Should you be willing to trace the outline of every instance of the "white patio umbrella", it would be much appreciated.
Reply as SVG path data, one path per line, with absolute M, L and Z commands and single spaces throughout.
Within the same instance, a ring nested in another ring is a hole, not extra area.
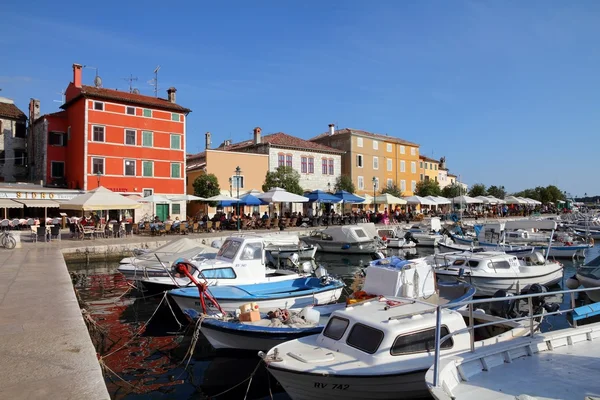
M 172 201 L 168 198 L 166 196 L 160 195 L 151 195 L 149 196 L 140 198 L 136 201 L 143 203 L 166 204 L 170 204 Z
M 239 199 L 228 196 L 221 194 L 214 196 L 204 199 L 204 201 L 208 201 L 221 202 L 221 201 L 232 202 L 236 203 L 240 201 Z
M 466 195 L 461 195 L 463 196 L 458 196 L 451 199 L 451 201 L 455 203 L 466 204 L 479 204 L 483 203 L 483 201 Z
M 304 203 L 309 201 L 309 199 L 303 196 L 298 195 L 285 191 L 284 189 L 275 187 L 264 193 L 256 195 L 257 198 L 261 199 L 266 202 L 273 203 Z
M 178 195 L 168 196 L 168 199 L 172 201 L 189 201 L 202 200 L 206 200 L 203 198 L 198 196 L 186 194 L 182 195 Z
M 399 204 L 404 205 L 409 203 L 405 200 L 401 198 L 392 195 L 388 193 L 387 193 L 380 195 L 376 196 L 374 200 L 376 204 Z
M 490 204 L 506 204 L 506 202 L 504 200 L 496 198 L 496 197 L 489 195 L 484 197 L 490 199 Z
M 433 197 L 439 204 L 446 205 L 451 204 L 451 201 L 447 198 L 440 196 L 427 196 L 429 197 Z
M 527 202 L 517 197 L 513 196 L 507 196 L 505 199 L 506 204 L 516 204 L 518 205 L 527 204 Z
M 484 204 L 495 204 L 495 202 L 489 198 L 485 196 L 476 196 L 475 199 L 479 199 Z
M 70 200 L 60 203 L 60 209 L 81 210 L 87 211 L 96 210 L 122 210 L 138 208 L 142 206 L 136 201 L 114 192 L 104 187 L 101 186 L 84 194 L 79 195 Z
M 431 206 L 433 205 L 437 205 L 439 204 L 435 201 L 427 198 L 415 195 L 411 196 L 405 197 L 403 199 L 409 204 L 418 204 Z

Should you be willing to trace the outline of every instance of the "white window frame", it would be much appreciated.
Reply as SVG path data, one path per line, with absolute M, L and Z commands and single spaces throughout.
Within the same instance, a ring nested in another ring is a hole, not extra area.
M 171 133 L 170 136 L 170 149 L 175 150 L 181 150 L 182 144 L 182 135 L 176 134 Z M 172 147 L 172 141 L 173 137 L 178 137 L 179 139 L 179 147 L 177 148 Z
M 355 138 L 357 139 L 357 147 L 358 147 L 362 148 L 363 146 L 363 139 L 364 138 L 360 137 Z
M 411 148 L 411 155 L 414 156 L 416 155 L 416 148 L 412 147 Z
M 142 188 L 142 197 L 146 197 L 150 196 L 154 194 L 154 189 L 152 188 Z M 144 195 L 146 191 L 148 191 L 151 193 L 148 196 L 144 196 Z
M 237 188 L 238 176 L 240 177 L 239 181 L 241 181 L 241 187 L 240 185 L 239 189 L 244 189 L 244 182 L 245 180 L 244 175 L 231 175 L 232 190 L 237 190 Z
M 142 167 L 141 176 L 144 177 L 154 177 L 154 161 L 150 160 L 142 160 Z M 151 163 L 152 169 L 151 175 L 150 176 L 144 175 L 144 163 L 145 163 L 147 162 Z
M 390 143 L 388 143 L 386 144 L 387 152 L 392 152 L 393 150 L 392 144 Z
M 400 172 L 402 172 L 402 173 L 406 172 L 406 169 L 405 162 L 406 161 L 402 160 L 400 162 Z
M 417 172 L 416 169 L 416 163 L 415 161 L 411 161 L 411 173 L 415 173 Z
M 123 162 L 123 175 L 126 176 L 137 176 L 136 173 L 136 160 L 134 159 L 124 159 Z M 133 175 L 128 175 L 127 172 L 127 162 L 133 162 Z
M 49 146 L 60 147 L 64 147 L 66 146 L 66 142 L 67 140 L 66 135 L 64 132 L 56 131 L 49 131 L 48 133 L 48 144 Z M 49 138 L 50 134 L 56 134 L 61 136 L 61 144 L 50 144 L 49 142 L 50 142 Z M 2 133 L 0 129 L 0 134 Z
M 391 188 L 393 185 L 393 179 L 389 178 L 388 177 L 386 184 L 387 184 L 387 188 Z
M 95 111 L 104 111 L 105 109 L 105 103 L 100 101 L 94 101 L 93 104 L 92 109 Z M 100 105 L 101 108 L 96 108 L 96 105 Z
M 374 170 L 378 170 L 379 168 L 379 161 L 377 156 L 373 156 L 373 168 Z
M 181 163 L 177 162 L 171 162 L 170 165 L 170 177 L 173 178 L 178 179 L 182 177 L 182 167 Z M 173 165 L 178 165 L 179 167 L 179 176 L 173 176 Z
M 400 190 L 401 192 L 405 192 L 406 190 L 406 182 L 405 180 L 401 180 L 400 183 Z
M 153 148 L 154 146 L 154 132 L 152 131 L 147 131 L 143 130 L 142 133 L 141 143 L 141 147 L 146 147 Z M 151 135 L 151 144 L 150 146 L 144 145 L 144 133 L 150 133 Z
M 358 168 L 363 168 L 364 166 L 364 156 L 361 154 L 357 154 L 356 157 L 356 163 Z M 360 158 L 360 166 L 358 161 Z
M 124 130 L 124 144 L 128 146 L 136 146 L 137 144 L 137 131 L 136 129 L 126 128 Z M 132 144 L 128 144 L 127 141 L 127 132 L 130 131 L 134 132 L 134 143 Z
M 92 125 L 92 142 L 105 143 L 106 141 L 106 127 L 103 125 Z M 95 140 L 94 135 L 94 129 L 96 128 L 102 128 L 103 130 L 103 140 L 101 141 Z
M 364 190 L 364 177 L 362 176 L 357 176 L 357 181 L 358 189 Z
M 391 158 L 387 158 L 386 162 L 387 166 L 387 171 L 393 171 L 393 160 Z
M 93 175 L 97 175 L 97 172 L 94 172 L 94 160 L 102 160 L 102 173 L 101 171 L 100 175 L 106 175 L 106 171 L 105 158 L 103 157 L 92 157 L 91 162 L 91 172 Z
M 126 106 L 126 110 L 125 111 L 126 115 L 130 115 L 135 116 L 136 114 L 136 107 L 130 106 Z M 131 114 L 128 112 L 131 108 L 133 110 L 133 114 Z
M 411 191 L 414 193 L 416 189 L 416 184 L 418 183 L 414 180 L 411 180 Z
M 63 161 L 51 161 L 51 177 L 54 178 L 65 178 L 65 171 L 66 173 L 65 166 L 65 162 Z M 63 166 L 63 176 L 57 176 L 53 175 L 52 170 L 53 172 L 53 164 L 62 164 Z
M 405 154 L 405 147 L 404 145 L 400 145 L 400 154 Z
M 378 150 L 378 142 L 377 140 L 373 140 L 373 150 Z

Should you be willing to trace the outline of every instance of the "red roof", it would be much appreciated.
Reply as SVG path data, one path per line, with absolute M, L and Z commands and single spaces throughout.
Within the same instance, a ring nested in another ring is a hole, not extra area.
M 0 102 L 0 117 L 19 120 L 22 119 L 27 119 L 26 115 L 13 103 L 8 103 Z
M 435 159 L 427 157 L 428 156 L 419 155 L 419 159 L 424 161 L 431 162 L 440 163 L 440 160 Z
M 268 144 L 274 147 L 290 148 L 295 149 L 341 154 L 345 153 L 344 151 L 320 144 L 302 139 L 282 132 L 262 136 L 261 143 Z M 229 150 L 239 150 L 253 146 L 255 146 L 253 139 L 225 146 L 221 145 L 218 149 Z
M 97 99 L 111 100 L 123 103 L 141 105 L 156 108 L 187 113 L 191 112 L 191 110 L 175 103 L 171 103 L 166 99 L 116 90 L 83 85 L 79 90 L 81 92 L 60 108 L 65 108 L 81 96 L 83 97 Z
M 390 142 L 411 146 L 419 147 L 419 145 L 415 143 L 411 142 L 392 136 L 364 131 L 365 130 L 359 130 L 348 128 L 345 128 L 334 131 L 334 135 L 355 134 L 361 136 L 365 136 Z M 318 140 L 328 136 L 330 136 L 328 131 L 324 133 L 310 139 L 312 141 Z

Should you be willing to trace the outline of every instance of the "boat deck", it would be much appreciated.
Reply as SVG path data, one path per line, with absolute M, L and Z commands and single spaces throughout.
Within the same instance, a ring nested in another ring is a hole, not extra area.
M 457 399 L 475 399 L 479 400 L 502 399 L 513 399 L 521 395 L 528 395 L 537 400 L 546 399 L 575 399 L 582 400 L 589 396 L 600 396 L 600 347 L 597 341 L 578 343 L 573 346 L 562 346 L 550 352 L 542 352 L 529 357 L 518 358 L 509 363 L 492 368 L 490 371 L 477 374 L 462 382 L 452 390 L 454 395 Z

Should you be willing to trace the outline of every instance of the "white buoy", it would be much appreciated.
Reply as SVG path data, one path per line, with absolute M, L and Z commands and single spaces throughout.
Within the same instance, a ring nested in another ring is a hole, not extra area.
M 567 288 L 573 290 L 573 289 L 577 289 L 580 285 L 580 283 L 575 277 L 571 277 L 566 280 L 566 284 Z

